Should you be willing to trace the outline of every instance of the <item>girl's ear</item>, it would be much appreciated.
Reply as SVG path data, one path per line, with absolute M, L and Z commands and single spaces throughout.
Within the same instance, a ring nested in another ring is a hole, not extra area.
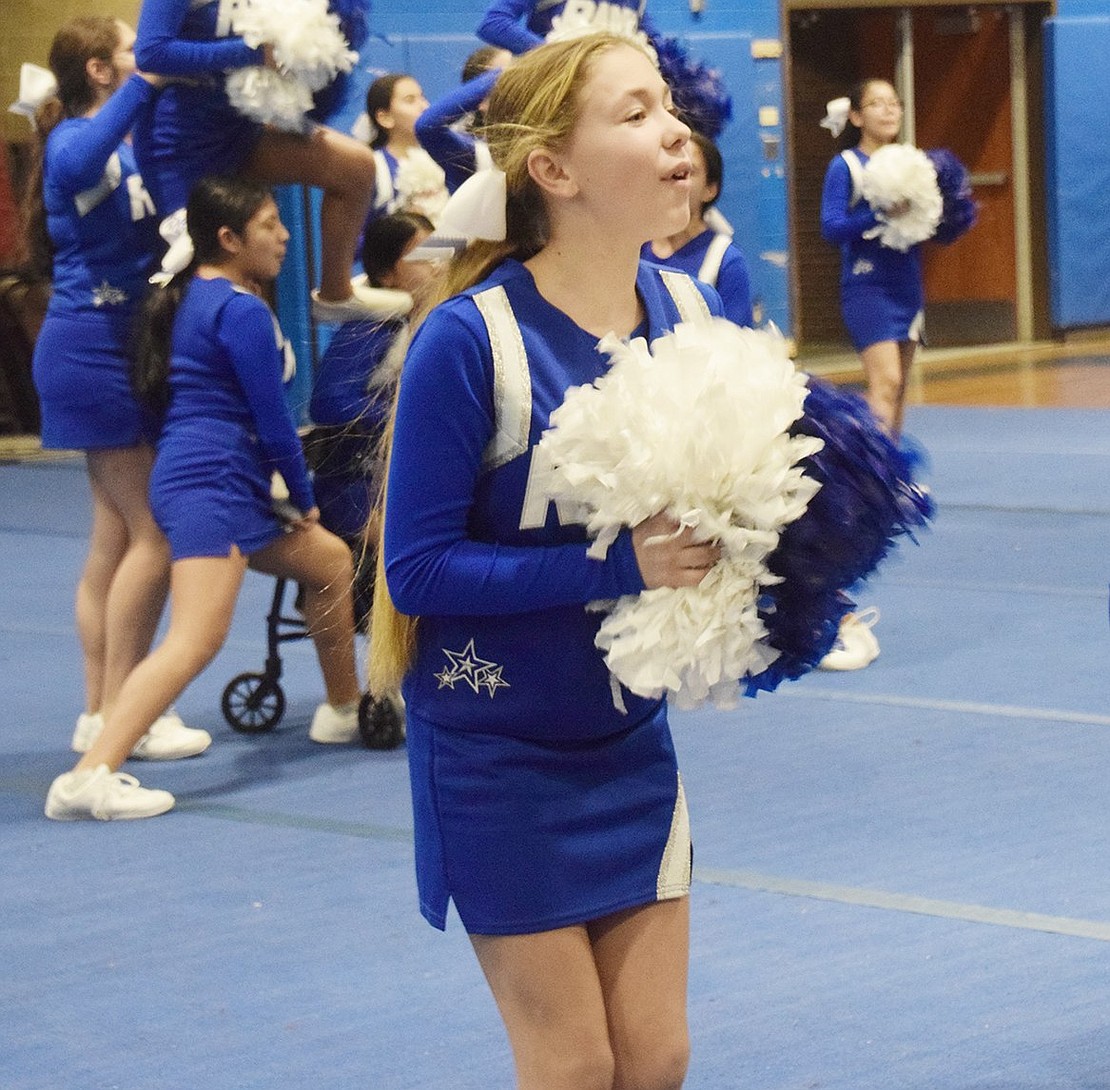
M 380 109 L 375 112 L 373 121 L 377 128 L 383 132 L 387 132 L 393 128 L 395 124 L 391 111 L 388 109 Z
M 575 196 L 579 190 L 577 183 L 565 170 L 558 156 L 546 148 L 537 148 L 530 153 L 527 162 L 529 175 L 541 190 L 552 195 L 565 198 Z
M 242 239 L 233 229 L 225 225 L 219 228 L 217 232 L 217 240 L 223 250 L 232 255 L 238 254 L 242 248 Z
M 92 57 L 87 60 L 85 67 L 86 75 L 90 85 L 106 87 L 110 85 L 114 75 L 114 69 L 111 62 L 100 58 Z

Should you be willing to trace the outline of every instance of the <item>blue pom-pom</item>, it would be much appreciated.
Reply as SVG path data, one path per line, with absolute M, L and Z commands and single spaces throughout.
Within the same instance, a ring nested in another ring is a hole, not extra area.
M 760 612 L 768 631 L 767 642 L 782 653 L 768 669 L 744 680 L 746 696 L 773 690 L 784 680 L 794 679 L 815 668 L 835 642 L 840 619 L 855 605 L 842 590 L 875 571 L 898 538 L 927 526 L 936 509 L 928 492 L 914 482 L 914 475 L 923 455 L 907 443 L 895 444 L 862 398 L 811 376 L 803 416 L 790 428 L 791 434 L 815 435 L 825 441 L 824 449 L 804 461 L 805 472 L 823 485 L 803 515 L 785 528 L 775 551 L 768 557 L 768 568 L 784 581 L 767 588 Z
M 947 148 L 929 150 L 925 153 L 937 171 L 937 181 L 943 201 L 942 217 L 933 238 L 942 243 L 951 243 L 960 237 L 975 224 L 978 216 L 978 207 L 973 197 L 968 172 L 963 163 Z
M 690 58 L 684 46 L 673 36 L 652 36 L 651 43 L 657 54 L 661 74 L 670 87 L 675 105 L 685 121 L 694 129 L 712 140 L 716 140 L 732 116 L 732 100 L 718 71 Z

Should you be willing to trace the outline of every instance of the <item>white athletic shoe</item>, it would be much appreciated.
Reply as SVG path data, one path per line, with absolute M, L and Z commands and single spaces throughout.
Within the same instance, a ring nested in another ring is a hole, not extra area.
M 872 629 L 879 619 L 878 608 L 871 607 L 858 613 L 845 615 L 841 622 L 836 643 L 819 664 L 820 669 L 832 671 L 850 671 L 865 668 L 880 654 L 880 648 Z
M 314 714 L 309 733 L 310 740 L 325 744 L 339 744 L 354 742 L 359 737 L 358 718 L 359 701 L 337 707 L 326 702 L 319 705 Z
M 130 754 L 132 758 L 148 760 L 175 760 L 198 755 L 211 746 L 212 739 L 208 731 L 187 727 L 171 706 L 149 729 L 138 741 Z M 103 718 L 99 713 L 79 715 L 70 747 L 77 753 L 87 753 L 103 729 Z
M 403 317 L 411 311 L 413 304 L 412 296 L 407 292 L 370 287 L 362 277 L 361 283 L 358 279 L 352 281 L 352 295 L 341 301 L 321 299 L 316 289 L 311 294 L 312 317 L 318 322 L 333 323 L 362 320 L 385 321 Z
M 70 772 L 58 776 L 50 787 L 44 809 L 45 814 L 49 819 L 64 821 L 88 819 L 107 820 L 139 819 L 159 815 L 173 808 L 176 799 L 168 791 L 143 788 L 135 777 L 121 772 L 111 773 L 106 765 L 99 765 L 95 769 Z

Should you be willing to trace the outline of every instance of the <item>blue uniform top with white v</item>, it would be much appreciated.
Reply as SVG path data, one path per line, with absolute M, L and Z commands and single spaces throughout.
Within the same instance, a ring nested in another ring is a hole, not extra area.
M 144 296 L 158 241 L 156 215 L 125 137 L 137 117 L 149 109 L 156 90 L 139 76 L 130 77 L 93 117 L 64 119 L 49 133 L 45 148 L 43 190 L 48 232 L 53 246 L 53 289 L 46 317 L 34 347 L 33 376 L 42 412 L 42 444 L 49 449 L 104 449 L 128 447 L 153 436 L 153 423 L 138 404 L 131 390 L 128 344 L 133 313 Z
M 51 313 L 79 313 L 133 310 L 144 297 L 158 239 L 154 207 L 138 173 L 131 148 L 124 139 L 139 113 L 148 108 L 156 90 L 139 76 L 131 76 L 93 117 L 64 119 L 51 132 L 46 141 L 43 187 L 48 232 L 54 247 Z
M 830 163 L 824 180 L 821 208 L 821 229 L 824 238 L 840 247 L 842 255 L 840 279 L 843 317 L 857 351 L 879 341 L 917 339 L 924 302 L 920 247 L 915 245 L 905 252 L 883 245 L 877 237 L 863 237 L 880 222 L 867 202 L 855 197 L 852 173 L 843 155 L 837 155 Z M 862 167 L 870 158 L 854 147 L 845 153 L 856 157 Z
M 596 380 L 608 366 L 593 337 L 543 298 L 524 264 L 508 259 L 482 283 L 435 309 L 415 335 L 401 378 L 386 511 L 385 558 L 389 587 L 398 610 L 419 616 L 415 657 L 404 684 L 420 910 L 433 926 L 444 927 L 449 899 L 470 933 L 528 933 L 590 920 L 627 908 L 685 894 L 689 886 L 689 821 L 663 701 L 622 692 L 624 711 L 618 708 L 608 670 L 594 642 L 601 620 L 586 603 L 640 592 L 644 586 L 628 530 L 620 535 L 604 560 L 590 559 L 580 512 L 548 502 L 537 443 L 569 387 Z M 647 318 L 636 334 L 655 340 L 693 310 L 720 313 L 716 295 L 678 273 L 641 263 L 636 284 Z M 679 305 L 674 278 L 687 293 Z
M 173 331 L 169 381 L 170 396 L 151 480 L 151 508 L 172 546 L 174 558 L 226 555 L 233 543 L 246 555 L 271 542 L 284 530 L 271 501 L 271 477 L 275 469 L 285 479 L 291 504 L 303 513 L 314 507 L 314 498 L 298 434 L 284 395 L 283 375 L 286 363 L 286 343 L 273 313 L 263 300 L 225 279 L 192 278 L 177 313 Z
M 665 259 L 654 253 L 650 242 L 644 244 L 641 255 L 644 260 L 679 270 L 714 287 L 721 299 L 724 317 L 738 325 L 748 327 L 752 325 L 753 317 L 749 271 L 743 252 L 730 239 L 707 228 Z
M 542 43 L 553 30 L 558 30 L 564 21 L 574 27 L 593 26 L 597 31 L 610 30 L 629 35 L 640 29 L 651 38 L 656 33 L 645 11 L 646 0 L 492 0 L 477 29 L 477 34 L 483 41 L 520 54 Z
M 643 590 L 629 532 L 622 534 L 604 562 L 587 557 L 585 529 L 574 512 L 549 503 L 537 480 L 543 473 L 533 450 L 568 387 L 597 379 L 607 367 L 596 340 L 540 296 L 526 267 L 509 259 L 482 285 L 435 308 L 413 339 L 402 375 L 389 494 L 406 498 L 388 506 L 386 544 L 389 584 L 399 610 L 422 617 L 418 658 L 405 687 L 409 706 L 440 724 L 536 737 L 589 737 L 617 730 L 651 713 L 659 702 L 626 694 L 627 716 L 614 710 L 608 671 L 593 643 L 601 618 L 582 609 L 585 603 Z M 524 372 L 509 367 L 491 346 L 480 309 L 493 288 L 500 288 L 520 328 L 528 361 Z M 636 283 L 647 313 L 647 327 L 638 332 L 653 340 L 679 321 L 677 307 L 664 285 L 662 269 L 643 263 Z M 497 679 L 476 688 L 443 682 L 457 666 L 452 656 L 470 646 L 479 657 L 497 664 Z M 714 314 L 720 310 L 716 297 L 706 288 Z
M 149 122 L 136 127 L 134 138 L 138 160 L 160 213 L 166 215 L 184 206 L 193 183 L 204 174 L 232 173 L 239 169 L 252 152 L 263 127 L 230 107 L 222 78 L 228 70 L 262 64 L 264 52 L 229 32 L 233 0 L 144 0 L 138 23 L 135 50 L 137 63 L 143 71 L 183 78 L 164 87 Z
M 491 92 L 500 74 L 500 69 L 485 72 L 455 88 L 429 106 L 415 122 L 415 133 L 420 143 L 445 173 L 445 184 L 452 193 L 479 168 L 482 144 L 473 134 L 457 129 L 458 123 L 478 108 Z M 488 150 L 484 156 L 488 161 Z

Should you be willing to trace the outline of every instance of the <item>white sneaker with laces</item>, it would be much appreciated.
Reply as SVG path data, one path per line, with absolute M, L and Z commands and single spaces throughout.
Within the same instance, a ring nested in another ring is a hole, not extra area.
M 198 755 L 206 750 L 212 743 L 211 735 L 205 730 L 187 727 L 171 706 L 138 741 L 130 754 L 132 758 L 150 760 L 176 760 Z M 70 747 L 77 753 L 87 753 L 103 729 L 103 718 L 99 713 L 79 715 Z
M 406 292 L 370 287 L 363 277 L 362 282 L 352 280 L 352 294 L 344 300 L 327 300 L 320 298 L 318 290 L 311 292 L 311 304 L 312 316 L 317 322 L 338 323 L 355 320 L 371 320 L 384 321 L 403 317 L 411 311 L 413 304 L 412 296 Z
M 358 718 L 359 701 L 337 707 L 325 702 L 320 704 L 314 714 L 309 733 L 310 740 L 325 744 L 339 744 L 352 742 L 359 737 Z
M 110 772 L 106 764 L 90 770 L 74 771 L 60 775 L 53 782 L 49 790 L 44 808 L 45 816 L 53 820 L 68 821 L 92 818 L 98 820 L 119 820 L 144 818 L 159 815 L 173 808 L 176 799 L 168 791 L 143 788 L 135 777 L 121 772 Z
M 850 671 L 865 668 L 880 654 L 880 648 L 872 629 L 879 619 L 879 610 L 874 606 L 857 613 L 845 615 L 841 622 L 837 641 L 819 664 L 820 669 L 832 671 Z

